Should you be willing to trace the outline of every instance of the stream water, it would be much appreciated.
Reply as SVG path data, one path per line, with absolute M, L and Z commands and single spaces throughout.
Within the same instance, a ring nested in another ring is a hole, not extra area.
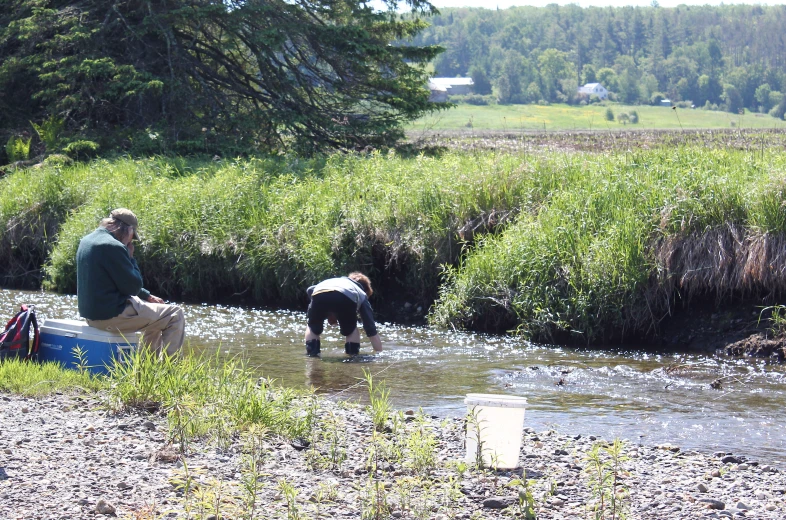
M 336 327 L 327 327 L 322 339 L 322 359 L 304 357 L 303 333 L 306 316 L 301 312 L 209 305 L 183 305 L 187 320 L 186 341 L 198 349 L 224 356 L 242 356 L 262 374 L 290 387 L 314 386 L 322 395 L 365 402 L 368 390 L 360 383 L 366 369 L 390 389 L 390 400 L 395 409 L 423 409 L 426 413 L 443 417 L 465 415 L 463 400 L 466 393 L 494 393 L 518 395 L 528 398 L 525 423 L 538 431 L 551 427 L 565 434 L 624 438 L 633 443 L 678 445 L 683 449 L 731 452 L 770 464 L 786 461 L 786 367 L 754 359 L 735 359 L 698 354 L 637 349 L 581 349 L 533 344 L 517 338 L 450 332 L 427 328 L 378 323 L 385 350 L 374 356 L 364 336 L 360 356 L 349 361 L 343 354 L 343 340 Z M 35 304 L 39 321 L 49 318 L 78 319 L 76 296 L 8 290 L 0 290 L 0 308 L 9 318 L 21 303 Z M 721 379 L 721 389 L 713 389 L 711 383 Z

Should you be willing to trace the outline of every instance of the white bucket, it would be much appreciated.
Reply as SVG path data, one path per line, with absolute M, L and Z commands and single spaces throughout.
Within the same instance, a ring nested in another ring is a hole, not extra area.
M 484 466 L 500 469 L 510 469 L 518 467 L 519 457 L 524 424 L 524 416 L 527 399 L 518 396 L 487 394 L 467 394 L 464 402 L 467 406 L 466 462 L 475 464 L 481 454 Z

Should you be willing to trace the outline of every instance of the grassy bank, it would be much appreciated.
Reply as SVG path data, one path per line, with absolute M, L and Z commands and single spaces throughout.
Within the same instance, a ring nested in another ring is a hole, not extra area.
M 460 266 L 450 269 L 432 316 L 434 323 L 492 330 L 515 328 L 535 338 L 592 341 L 607 337 L 653 332 L 674 306 L 707 296 L 717 303 L 747 296 L 778 298 L 786 288 L 786 264 L 780 251 L 786 226 L 786 210 L 783 205 L 785 156 L 779 153 L 755 154 L 687 147 L 655 152 L 632 153 L 613 157 L 582 155 L 564 156 L 561 185 L 536 212 L 525 212 L 502 234 L 488 238 L 464 258 Z
M 459 130 L 518 132 L 547 131 L 569 131 L 582 130 L 599 131 L 636 129 L 649 130 L 665 129 L 674 130 L 709 129 L 786 129 L 786 122 L 767 115 L 748 112 L 742 114 L 705 110 L 608 103 L 604 105 L 573 106 L 562 104 L 547 105 L 475 105 L 461 104 L 450 110 L 426 116 L 412 123 L 407 130 L 409 136 L 416 137 L 420 132 Z M 623 114 L 630 115 L 634 111 L 638 116 L 638 124 L 624 123 L 625 118 L 618 118 Z M 609 107 L 616 118 L 611 121 L 607 120 L 606 113 Z
M 421 158 L 411 160 L 383 157 L 334 157 L 323 163 L 290 159 L 205 163 L 161 159 L 100 161 L 68 168 L 44 168 L 10 175 L 0 182 L 3 251 L 0 261 L 9 267 L 6 287 L 45 263 L 40 279 L 51 289 L 67 292 L 75 290 L 74 256 L 78 242 L 114 206 L 132 207 L 140 219 L 143 238 L 136 254 L 150 290 L 173 298 L 206 301 L 241 293 L 258 303 L 289 305 L 302 299 L 307 286 L 327 276 L 360 268 L 381 284 L 381 296 L 388 290 L 405 291 L 412 298 L 425 300 L 435 297 L 441 263 L 454 263 L 474 234 L 494 229 L 510 219 L 521 206 L 531 206 L 547 194 L 555 180 L 540 179 L 540 171 L 551 177 L 550 169 L 538 168 L 538 160 L 522 164 L 519 157 L 453 155 L 438 159 Z
M 535 339 L 589 342 L 632 334 L 652 334 L 663 317 L 693 297 L 723 303 L 744 297 L 773 300 L 786 292 L 786 263 L 780 254 L 786 225 L 783 191 L 786 156 L 774 148 L 727 149 L 675 144 L 667 148 L 635 151 L 624 147 L 609 153 L 447 153 L 439 157 L 335 156 L 319 162 L 288 158 L 212 162 L 179 159 L 105 160 L 69 167 L 46 167 L 10 174 L 0 181 L 0 254 L 5 286 L 43 285 L 61 292 L 75 291 L 74 256 L 79 239 L 115 206 L 131 207 L 141 219 L 142 240 L 136 251 L 148 289 L 171 299 L 210 301 L 243 294 L 248 302 L 284 306 L 303 304 L 305 287 L 321 278 L 357 269 L 370 273 L 382 301 L 436 302 L 430 316 L 436 325 L 499 331 L 515 329 Z

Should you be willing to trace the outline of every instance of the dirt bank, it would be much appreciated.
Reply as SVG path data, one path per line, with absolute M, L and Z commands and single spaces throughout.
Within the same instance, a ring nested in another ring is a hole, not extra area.
M 731 304 L 719 307 L 707 304 L 696 303 L 674 311 L 674 315 L 661 320 L 659 335 L 651 340 L 650 345 L 679 350 L 713 353 L 738 357 L 746 356 L 770 359 L 774 362 L 784 362 L 786 351 L 786 339 L 775 330 L 771 320 L 772 308 L 747 302 Z

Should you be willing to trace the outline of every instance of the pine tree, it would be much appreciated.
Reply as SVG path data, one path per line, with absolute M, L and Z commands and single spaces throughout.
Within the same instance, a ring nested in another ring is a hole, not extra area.
M 442 106 L 430 102 L 424 65 L 440 53 L 440 47 L 409 45 L 405 43 L 425 27 L 424 17 L 436 11 L 426 0 L 387 0 L 388 11 L 375 10 L 362 0 L 184 0 L 108 2 L 103 0 L 6 0 L 0 7 L 0 126 L 5 129 L 56 115 L 66 119 L 69 130 L 117 144 L 124 138 L 152 128 L 168 143 L 204 142 L 204 130 L 229 146 L 275 150 L 290 147 L 307 153 L 327 148 L 353 149 L 389 144 L 402 136 L 401 124 Z M 411 15 L 399 16 L 394 8 L 402 1 L 412 9 Z

